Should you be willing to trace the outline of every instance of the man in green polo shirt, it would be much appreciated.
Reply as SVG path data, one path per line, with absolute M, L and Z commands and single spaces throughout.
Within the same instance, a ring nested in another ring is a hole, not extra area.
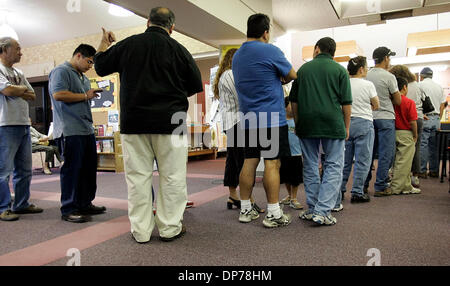
M 333 60 L 336 48 L 336 42 L 332 39 L 327 37 L 319 40 L 315 46 L 313 60 L 303 65 L 297 72 L 297 79 L 293 84 L 290 94 L 296 127 L 296 132 L 299 137 L 304 159 L 304 180 L 308 209 L 300 213 L 300 218 L 313 221 L 321 225 L 332 225 L 336 223 L 336 219 L 331 214 L 340 190 L 344 161 L 344 149 L 345 139 L 348 138 L 350 122 L 352 97 L 348 73 L 344 68 Z M 320 144 L 325 154 L 325 159 L 323 163 L 323 178 L 321 183 L 319 172 L 319 165 L 318 161 Z

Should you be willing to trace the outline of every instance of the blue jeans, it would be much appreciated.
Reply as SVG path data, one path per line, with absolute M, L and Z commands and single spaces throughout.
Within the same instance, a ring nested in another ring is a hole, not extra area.
M 375 132 L 375 136 L 373 154 L 378 153 L 378 165 L 376 175 L 376 180 L 374 185 L 375 191 L 383 191 L 389 187 L 389 177 L 388 173 L 390 168 L 392 167 L 395 154 L 395 142 L 396 138 L 395 127 L 395 119 L 375 119 L 373 122 Z M 371 179 L 372 179 L 372 173 L 369 171 L 365 184 L 365 187 L 368 187 Z M 372 157 L 372 164 L 373 162 L 373 155 Z
M 300 143 L 303 154 L 304 164 L 304 181 L 306 197 L 306 202 L 310 213 L 319 214 L 325 216 L 330 214 L 332 208 L 334 207 L 339 194 L 342 181 L 342 174 L 344 163 L 344 139 L 307 139 L 301 138 Z M 324 154 L 325 152 L 325 160 L 323 163 L 323 177 L 321 182 L 319 174 L 319 146 L 321 142 Z
M 25 208 L 29 206 L 28 202 L 30 195 L 30 184 L 32 176 L 32 156 L 30 130 L 29 126 L 1 126 L 0 129 L 0 213 L 8 209 L 11 199 L 9 184 L 10 174 L 13 173 L 13 185 L 15 196 L 15 198 L 12 210 L 17 211 Z
M 437 138 L 436 133 L 437 130 L 440 126 L 440 122 L 439 115 L 428 115 L 429 120 L 423 120 L 423 129 L 421 137 L 420 149 L 421 165 L 421 173 L 427 172 L 427 166 L 429 163 L 429 171 L 438 173 L 439 171 L 438 144 L 436 138 Z
M 353 158 L 355 158 L 353 177 L 352 195 L 362 195 L 364 194 L 363 190 L 365 181 L 370 170 L 372 157 L 375 133 L 374 132 L 373 122 L 366 119 L 356 117 L 352 117 L 351 121 L 349 139 L 345 143 L 345 158 L 341 191 L 345 192 L 347 183 L 352 169 Z M 342 203 L 338 200 L 337 204 Z

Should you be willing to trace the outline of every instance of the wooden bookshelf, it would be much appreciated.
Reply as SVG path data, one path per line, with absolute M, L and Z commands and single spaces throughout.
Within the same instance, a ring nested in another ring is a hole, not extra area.
M 188 158 L 200 157 L 204 159 L 212 160 L 217 158 L 217 148 L 209 148 L 202 143 L 204 132 L 210 132 L 210 125 L 198 125 L 192 126 L 188 126 L 188 127 L 188 132 L 191 144 L 197 140 L 197 142 L 202 142 L 201 146 L 191 146 L 192 148 L 188 153 Z
M 120 132 L 115 132 L 113 136 L 96 136 L 96 141 L 113 140 L 113 152 L 97 152 L 97 170 L 102 171 L 113 171 L 117 173 L 124 171 L 123 161 L 122 146 L 120 138 Z

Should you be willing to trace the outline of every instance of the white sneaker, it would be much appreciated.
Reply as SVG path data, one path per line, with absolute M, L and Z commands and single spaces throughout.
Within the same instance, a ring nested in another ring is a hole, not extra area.
M 290 224 L 291 222 L 291 215 L 289 214 L 283 214 L 283 212 L 280 218 L 275 218 L 273 215 L 269 216 L 267 215 L 263 221 L 263 225 L 266 227 L 270 228 L 274 228 L 282 226 L 286 226 Z
M 337 223 L 337 219 L 330 214 L 331 215 L 324 216 L 316 214 L 314 214 L 312 220 L 316 223 L 320 225 L 333 225 Z
M 418 176 L 412 176 L 411 179 L 411 183 L 413 187 L 418 188 L 420 187 L 420 184 Z
M 284 198 L 278 203 L 284 205 L 289 205 L 290 203 L 290 196 L 288 196 Z
M 241 210 L 239 217 L 239 221 L 243 223 L 247 223 L 260 217 L 257 211 L 253 208 L 249 210 Z
M 413 187 L 410 191 L 402 191 L 402 194 L 420 194 L 421 192 L 421 190 L 417 188 Z
M 342 210 L 343 210 L 343 206 L 342 202 L 339 206 L 332 209 L 333 212 L 338 212 Z
M 290 208 L 297 210 L 303 209 L 303 206 L 296 200 L 290 200 L 289 207 L 290 205 Z
M 313 213 L 309 212 L 309 210 L 305 210 L 299 213 L 299 218 L 303 220 L 310 220 L 308 221 L 312 220 L 313 216 Z

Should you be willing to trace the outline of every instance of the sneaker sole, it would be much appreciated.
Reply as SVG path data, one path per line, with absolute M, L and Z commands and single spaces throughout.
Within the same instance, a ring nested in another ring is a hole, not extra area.
M 263 224 L 266 228 L 275 228 L 289 225 L 291 222 L 291 221 L 290 219 L 287 223 L 281 224 L 276 223 L 268 222 L 265 220 L 264 219 Z
M 239 218 L 239 222 L 244 223 L 248 223 L 259 218 L 259 215 L 255 217 L 251 217 L 250 220 L 241 220 L 241 218 Z
M 12 218 L 0 218 L 0 221 L 17 221 L 19 218 L 19 216 Z
M 319 225 L 323 225 L 328 226 L 334 225 L 338 222 L 326 223 L 326 222 L 319 219 L 314 220 L 316 219 L 313 217 L 312 221 Z

